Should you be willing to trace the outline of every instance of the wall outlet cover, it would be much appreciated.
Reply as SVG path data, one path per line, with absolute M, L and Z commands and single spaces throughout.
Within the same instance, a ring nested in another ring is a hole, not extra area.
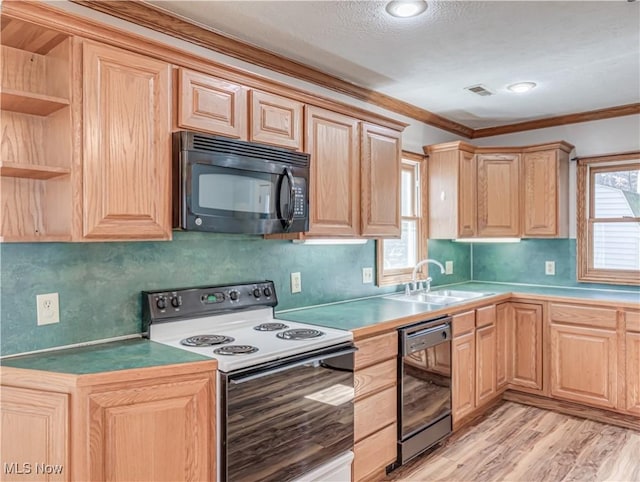
M 299 272 L 293 272 L 295 273 L 291 273 L 291 293 L 300 293 L 301 291 L 301 273 Z
M 445 261 L 445 273 L 446 275 L 450 275 L 453 274 L 453 261 Z
M 57 293 L 40 294 L 36 296 L 37 310 L 37 324 L 38 326 L 50 324 L 59 323 L 59 297 Z
M 545 261 L 545 274 L 548 275 L 555 275 L 555 261 Z
M 373 268 L 371 267 L 367 267 L 362 269 L 362 283 L 365 284 L 372 283 L 373 281 Z

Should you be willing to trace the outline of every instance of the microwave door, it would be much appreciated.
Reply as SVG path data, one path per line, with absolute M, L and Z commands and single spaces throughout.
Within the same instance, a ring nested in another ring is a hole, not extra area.
M 280 182 L 278 205 L 278 216 L 285 232 L 289 230 L 294 220 L 295 196 L 295 182 L 292 171 L 289 167 L 285 167 Z

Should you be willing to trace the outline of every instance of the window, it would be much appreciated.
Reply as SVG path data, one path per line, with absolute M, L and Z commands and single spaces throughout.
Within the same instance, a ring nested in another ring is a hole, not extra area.
M 377 240 L 377 282 L 378 286 L 397 284 L 410 281 L 413 268 L 418 262 L 426 257 L 426 234 L 424 218 L 422 210 L 425 194 L 422 189 L 421 180 L 425 163 L 421 162 L 425 159 L 419 155 L 403 152 L 401 179 L 401 239 Z M 420 272 L 425 274 L 422 279 L 426 278 L 426 267 Z
M 577 208 L 578 226 L 577 238 L 578 280 L 622 284 L 640 284 L 640 152 L 598 157 L 582 158 L 578 160 Z

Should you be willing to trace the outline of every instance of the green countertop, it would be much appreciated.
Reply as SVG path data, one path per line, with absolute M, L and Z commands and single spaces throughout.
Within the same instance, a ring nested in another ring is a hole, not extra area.
M 127 340 L 34 354 L 0 360 L 0 365 L 10 367 L 79 375 L 122 370 L 151 367 L 199 361 L 212 360 L 210 358 L 143 339 L 136 338 Z
M 355 330 L 365 328 L 399 319 L 420 315 L 427 317 L 431 315 L 437 316 L 451 312 L 458 311 L 470 302 L 486 301 L 490 302 L 493 297 L 478 298 L 465 303 L 449 305 L 444 309 L 434 310 L 426 310 L 423 304 L 398 301 L 387 299 L 383 296 L 318 306 L 296 310 L 291 310 L 277 313 L 276 317 L 283 320 L 294 321 L 340 329 Z M 469 282 L 455 285 L 434 287 L 434 291 L 440 289 L 451 289 L 492 293 L 498 295 L 507 293 L 537 295 L 548 297 L 574 298 L 578 301 L 585 300 L 615 302 L 636 303 L 640 309 L 640 292 L 547 287 L 495 283 Z

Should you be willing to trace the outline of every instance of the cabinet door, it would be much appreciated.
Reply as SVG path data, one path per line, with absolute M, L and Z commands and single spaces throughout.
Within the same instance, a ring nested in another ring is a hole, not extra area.
M 399 238 L 401 234 L 400 178 L 401 164 L 400 132 L 394 130 L 369 124 L 362 124 L 361 164 L 361 217 L 362 223 L 361 232 L 363 236 L 374 237 L 392 237 Z
M 636 333 L 626 332 L 626 410 L 632 413 L 640 415 L 640 333 Z
M 508 339 L 508 335 L 509 319 L 512 315 L 512 311 L 509 303 L 504 303 L 497 306 L 496 311 L 496 379 L 497 389 L 500 390 L 505 387 L 508 381 L 507 375 L 509 362 Z
M 477 228 L 477 222 L 476 161 L 473 153 L 464 151 L 459 151 L 458 190 L 458 237 L 471 237 L 475 235 Z M 449 202 L 455 202 L 454 200 Z
M 108 391 L 92 393 L 89 397 L 90 434 L 89 438 L 90 470 L 91 480 L 126 481 L 138 480 L 169 481 L 215 480 L 215 414 L 213 377 L 201 376 L 182 381 L 151 383 L 134 387 L 111 387 Z
M 454 423 L 475 409 L 475 382 L 476 378 L 475 355 L 475 332 L 466 334 L 452 339 L 452 414 Z
M 3 386 L 0 392 L 1 441 L 2 453 L 2 481 L 64 481 L 71 480 L 70 467 L 68 457 L 69 432 L 68 427 L 68 395 L 64 394 Z
M 477 158 L 477 208 L 478 222 L 477 233 L 478 237 L 489 236 L 520 236 L 519 205 L 519 155 L 505 154 L 479 154 Z
M 309 235 L 332 236 L 357 236 L 359 232 L 360 185 L 359 180 L 359 123 L 356 119 L 319 108 L 309 107 L 306 112 L 306 150 L 311 156 L 310 193 L 310 224 Z
M 555 149 L 537 152 L 528 152 L 523 155 L 522 164 L 524 185 L 522 214 L 524 218 L 523 227 L 523 235 L 530 237 L 548 237 L 558 235 L 558 162 Z
M 496 384 L 496 330 L 495 325 L 490 325 L 476 330 L 476 382 L 475 401 L 477 408 L 493 399 L 497 393 Z
M 250 92 L 250 103 L 249 140 L 297 150 L 302 150 L 303 134 L 303 104 L 299 102 L 276 95 L 254 90 Z
M 611 408 L 616 408 L 617 378 L 617 336 L 615 330 L 609 330 L 578 326 L 570 326 L 551 323 L 550 327 L 551 347 L 551 395 L 558 398 L 562 398 L 600 407 Z
M 247 92 L 245 87 L 219 78 L 181 68 L 179 74 L 178 99 L 178 126 L 185 128 L 247 140 Z
M 511 303 L 512 316 L 509 321 L 512 326 L 508 327 L 510 342 L 511 361 L 508 375 L 510 384 L 537 390 L 542 390 L 542 305 L 523 303 Z
M 170 64 L 119 49 L 85 40 L 83 48 L 84 151 L 83 156 L 83 236 L 93 239 L 171 239 L 170 195 L 171 143 L 169 108 Z

